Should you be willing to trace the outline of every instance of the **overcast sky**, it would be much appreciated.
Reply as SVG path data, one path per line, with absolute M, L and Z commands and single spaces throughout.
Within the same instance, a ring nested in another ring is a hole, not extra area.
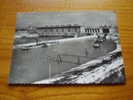
M 17 22 L 16 27 L 18 28 L 22 28 L 26 27 L 30 25 L 37 26 L 54 25 L 59 25 L 64 24 L 62 25 L 69 24 L 77 24 L 87 26 L 91 25 L 91 26 L 99 24 L 101 25 L 108 24 L 112 24 L 116 25 L 116 14 L 114 12 L 108 11 L 70 11 L 68 12 L 43 12 L 35 13 L 37 12 L 27 13 L 18 13 L 17 16 Z

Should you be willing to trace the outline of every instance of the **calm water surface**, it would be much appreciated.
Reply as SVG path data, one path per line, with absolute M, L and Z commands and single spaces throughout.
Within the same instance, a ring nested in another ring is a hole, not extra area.
M 13 83 L 28 83 L 48 78 L 55 75 L 68 70 L 75 67 L 79 66 L 79 65 L 96 58 L 100 56 L 102 56 L 115 49 L 116 47 L 115 43 L 113 41 L 109 40 L 108 40 L 102 44 L 100 48 L 93 48 L 94 40 L 82 40 L 80 41 L 76 41 L 66 42 L 60 43 L 60 44 L 47 47 L 43 47 L 35 48 L 28 50 L 22 50 L 20 49 L 14 50 L 13 56 L 12 67 L 10 77 L 10 82 Z

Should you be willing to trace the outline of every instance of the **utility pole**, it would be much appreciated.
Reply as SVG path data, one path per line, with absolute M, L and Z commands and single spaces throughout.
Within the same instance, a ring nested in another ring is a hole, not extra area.
M 47 57 L 48 65 L 48 67 L 49 79 L 51 78 L 52 70 L 51 71 L 51 66 L 49 57 Z
M 88 51 L 86 47 L 85 50 L 85 56 L 88 57 Z
M 77 56 L 77 64 L 80 65 L 80 58 L 81 57 Z
M 61 64 L 62 62 L 61 56 L 59 55 L 57 55 L 57 59 L 56 60 L 58 64 Z
M 49 80 L 51 77 L 52 72 L 51 69 L 51 64 L 49 62 Z

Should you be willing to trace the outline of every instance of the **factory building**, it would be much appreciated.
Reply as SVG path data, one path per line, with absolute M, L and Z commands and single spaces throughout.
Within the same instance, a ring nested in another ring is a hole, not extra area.
M 76 24 L 72 25 L 57 25 L 47 26 L 41 27 L 37 27 L 37 33 L 38 33 L 42 36 L 71 36 L 80 35 L 81 30 L 81 26 Z

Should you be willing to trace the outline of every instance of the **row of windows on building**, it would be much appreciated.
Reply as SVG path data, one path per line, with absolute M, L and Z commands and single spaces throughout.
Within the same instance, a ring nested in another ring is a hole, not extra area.
M 49 29 L 43 29 L 44 32 L 79 32 L 79 29 L 77 28 L 57 28 L 53 29 L 55 28 L 51 28 Z
M 68 33 L 72 32 L 77 33 L 75 32 L 79 32 L 83 33 L 81 32 L 90 33 L 98 33 L 102 32 L 105 33 L 109 33 L 110 29 L 108 28 L 93 28 L 85 27 L 87 28 L 75 27 L 61 27 L 57 28 L 53 27 L 54 28 L 37 28 L 34 30 L 28 30 L 26 31 L 33 32 L 31 31 L 36 32 L 49 33 L 49 32 L 53 33 L 51 32 L 55 33 L 53 32 L 58 33 L 63 32 L 61 33 L 68 32 Z
M 49 29 L 43 29 L 44 32 L 80 32 L 80 28 L 54 28 L 56 29 L 52 28 L 54 29 L 51 28 Z M 100 31 L 100 29 L 98 28 L 85 28 L 85 32 L 90 33 L 99 33 Z
M 87 28 L 86 27 L 85 32 L 90 33 L 99 33 L 100 31 L 100 29 L 98 28 Z

